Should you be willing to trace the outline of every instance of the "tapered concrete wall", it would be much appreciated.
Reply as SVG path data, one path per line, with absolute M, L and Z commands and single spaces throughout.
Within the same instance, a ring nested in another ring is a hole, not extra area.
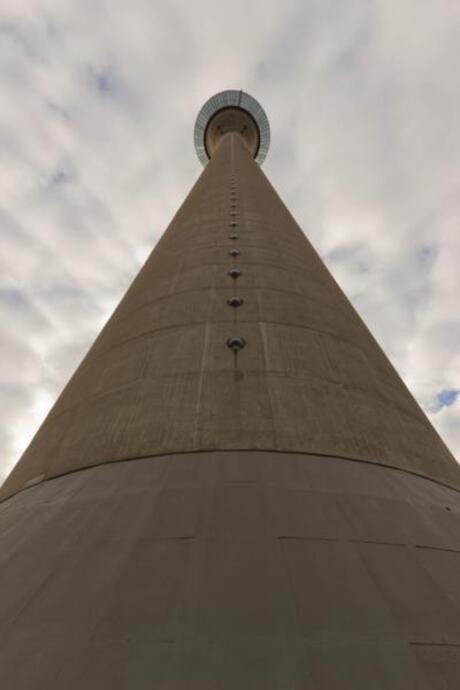
M 444 445 L 251 156 L 237 134 L 225 138 L 168 229 L 3 488 L 3 497 L 44 479 L 105 462 L 178 452 L 221 449 L 265 449 L 335 455 L 398 467 L 459 487 L 459 468 Z M 243 335 L 248 345 L 236 356 L 225 346 L 228 336 Z M 235 310 L 226 303 L 233 294 L 242 298 L 245 304 Z M 234 266 L 241 268 L 241 276 L 233 280 L 227 273 Z M 235 259 L 228 253 L 234 248 L 241 252 Z
M 450 690 L 460 687 L 460 469 L 237 136 L 228 135 L 5 485 L 0 506 L 0 689 L 21 690 L 329 690 Z M 243 336 L 247 345 L 236 355 L 225 343 L 231 336 Z M 237 309 L 226 304 L 232 295 L 244 300 Z M 228 273 L 234 267 L 242 272 L 234 279 Z
M 344 459 L 260 451 L 176 454 L 106 465 L 61 477 L 20 493 L 0 505 L 0 687 L 11 690 L 273 690 L 456 690 L 460 685 L 460 493 L 404 471 Z

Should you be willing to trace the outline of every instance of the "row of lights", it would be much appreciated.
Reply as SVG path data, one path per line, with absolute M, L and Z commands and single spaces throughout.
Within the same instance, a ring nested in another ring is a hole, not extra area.
M 231 218 L 230 227 L 235 231 L 229 236 L 230 240 L 235 241 L 239 239 L 236 229 L 238 226 L 236 219 L 237 214 L 236 209 L 236 186 L 235 179 L 232 175 L 231 182 Z M 227 346 L 236 353 L 245 347 L 246 342 L 242 336 L 233 336 L 227 339 Z M 233 296 L 227 300 L 227 304 L 231 307 L 237 309 L 243 305 L 243 299 Z M 228 272 L 228 274 L 235 282 L 242 273 L 242 272 L 239 268 L 234 265 Z M 238 248 L 232 248 L 228 253 L 232 258 L 234 262 L 241 253 Z

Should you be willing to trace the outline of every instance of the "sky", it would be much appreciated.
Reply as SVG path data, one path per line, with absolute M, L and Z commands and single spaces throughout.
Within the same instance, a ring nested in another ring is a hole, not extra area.
M 460 459 L 460 175 L 460 3 L 456 0 L 234 0 L 230 3 L 217 0 L 1 0 L 0 19 L 0 481 L 10 471 L 202 170 L 193 150 L 193 124 L 201 105 L 214 93 L 229 88 L 244 89 L 260 101 L 270 120 L 273 141 L 263 169 L 452 452 Z

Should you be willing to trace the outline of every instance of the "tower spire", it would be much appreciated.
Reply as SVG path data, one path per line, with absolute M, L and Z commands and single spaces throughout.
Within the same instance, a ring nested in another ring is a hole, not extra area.
M 265 159 L 270 145 L 270 129 L 268 119 L 263 109 L 255 99 L 241 90 L 227 90 L 212 96 L 202 107 L 195 122 L 194 139 L 196 154 L 204 166 L 214 153 L 218 144 L 224 135 L 232 132 L 240 136 L 257 162 L 261 165 Z

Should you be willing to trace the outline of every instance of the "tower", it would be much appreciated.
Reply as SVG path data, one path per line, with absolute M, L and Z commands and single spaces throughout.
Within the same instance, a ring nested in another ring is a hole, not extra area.
M 242 92 L 228 91 L 212 97 L 201 110 L 195 128 L 195 148 L 206 168 L 2 489 L 0 567 L 0 684 L 7 689 L 145 688 L 249 690 L 455 688 L 460 680 L 460 473 L 456 463 L 259 168 L 269 147 L 269 123 L 258 102 Z

